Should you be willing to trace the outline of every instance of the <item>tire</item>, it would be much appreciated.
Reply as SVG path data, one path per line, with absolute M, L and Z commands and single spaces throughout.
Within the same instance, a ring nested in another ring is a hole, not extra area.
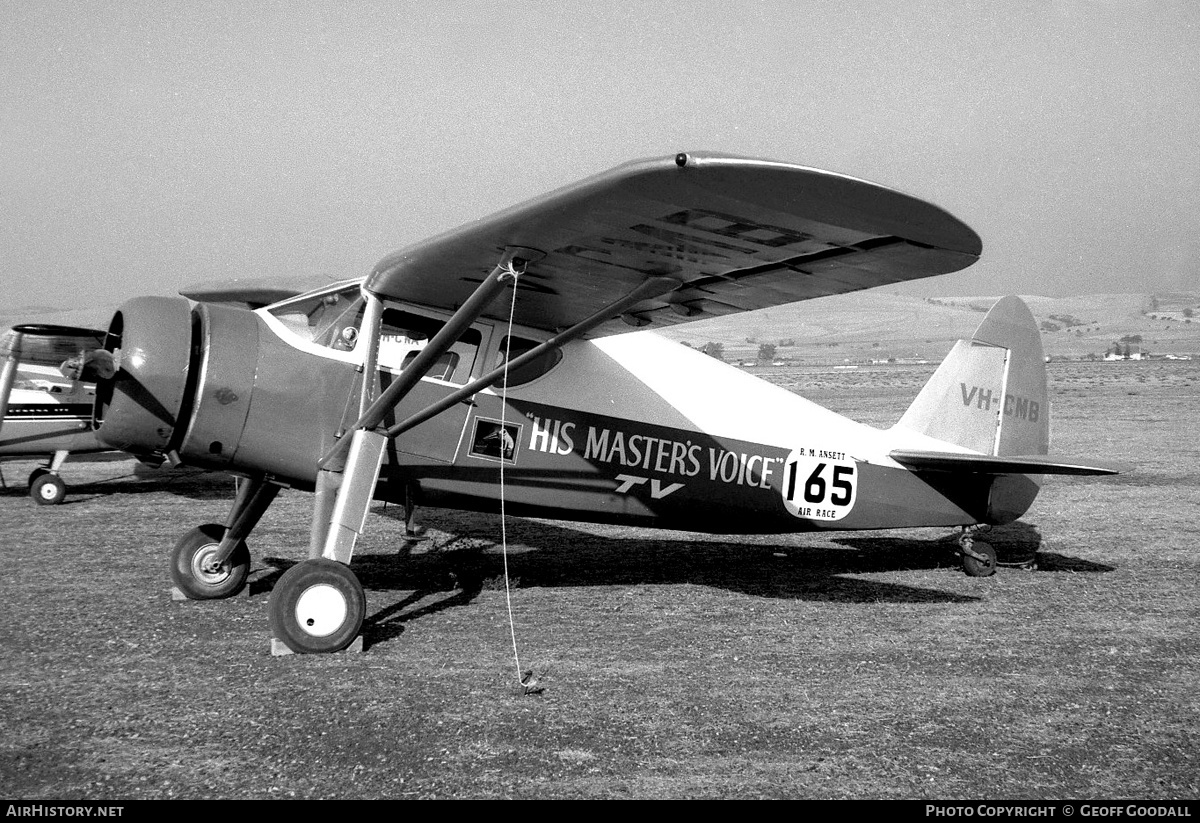
M 226 531 L 225 527 L 217 524 L 206 524 L 191 530 L 183 535 L 176 544 L 172 552 L 171 563 L 171 576 L 174 583 L 188 599 L 205 600 L 228 598 L 240 592 L 245 587 L 250 565 L 250 554 L 244 541 L 239 542 L 233 553 L 219 569 L 206 568 L 206 562 L 215 554 Z
M 330 653 L 339 651 L 350 645 L 359 634 L 365 615 L 365 594 L 357 578 L 348 566 L 329 559 L 319 558 L 304 561 L 288 569 L 280 578 L 273 589 L 268 607 L 269 621 L 274 636 L 294 652 L 304 654 Z
M 997 552 L 991 544 L 976 540 L 971 547 L 974 552 L 985 557 L 984 561 L 966 554 L 963 555 L 963 567 L 966 574 L 973 577 L 988 577 L 995 573 L 997 566 Z
M 31 480 L 29 495 L 38 505 L 56 505 L 62 503 L 66 494 L 66 484 L 56 475 L 47 471 Z
M 38 467 L 33 470 L 29 476 L 27 485 L 31 487 L 38 478 L 49 473 L 49 469 L 42 467 Z

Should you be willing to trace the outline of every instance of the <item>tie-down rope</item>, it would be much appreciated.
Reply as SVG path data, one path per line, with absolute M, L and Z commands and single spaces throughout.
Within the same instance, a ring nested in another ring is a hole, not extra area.
M 509 576 L 507 551 L 505 465 L 507 461 L 508 437 L 506 426 L 507 398 L 510 356 L 517 290 L 516 286 L 518 273 L 510 269 L 512 280 L 512 293 L 505 344 L 503 380 L 501 390 L 501 413 L 499 439 L 500 451 L 500 473 L 499 471 L 501 541 L 506 600 L 514 660 L 518 681 L 528 695 L 538 691 L 532 669 L 524 673 L 521 666 L 516 635 Z M 517 443 L 512 441 L 512 455 L 515 459 Z

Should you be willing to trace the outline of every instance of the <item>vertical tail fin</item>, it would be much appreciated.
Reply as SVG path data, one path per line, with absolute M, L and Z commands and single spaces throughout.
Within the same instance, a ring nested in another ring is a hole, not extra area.
M 1036 321 L 1025 303 L 1016 296 L 1004 297 L 993 306 L 971 339 L 959 341 L 896 425 L 988 455 L 1047 455 L 1049 448 L 1049 406 L 1044 356 Z

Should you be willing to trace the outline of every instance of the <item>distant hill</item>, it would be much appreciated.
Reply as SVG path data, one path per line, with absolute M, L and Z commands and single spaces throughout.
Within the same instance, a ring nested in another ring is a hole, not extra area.
M 699 347 L 710 341 L 722 344 L 726 361 L 755 360 L 761 343 L 776 345 L 776 359 L 832 363 L 894 358 L 941 360 L 956 340 L 970 336 L 998 296 L 927 298 L 899 295 L 875 290 L 813 300 L 671 327 L 660 332 L 665 337 Z M 1200 294 L 1098 294 L 1057 298 L 1022 296 L 1042 328 L 1043 345 L 1049 357 L 1085 358 L 1090 354 L 1101 356 L 1123 338 L 1141 338 L 1140 346 L 1148 352 L 1200 355 Z M 1195 320 L 1184 315 L 1188 310 L 1195 312 Z

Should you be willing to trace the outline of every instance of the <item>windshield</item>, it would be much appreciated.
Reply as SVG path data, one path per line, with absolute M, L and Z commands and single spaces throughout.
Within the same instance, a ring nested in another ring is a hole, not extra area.
M 339 291 L 306 297 L 284 302 L 266 310 L 281 322 L 289 332 L 306 341 L 341 351 L 352 351 L 356 346 L 365 308 L 365 302 L 356 285 Z

